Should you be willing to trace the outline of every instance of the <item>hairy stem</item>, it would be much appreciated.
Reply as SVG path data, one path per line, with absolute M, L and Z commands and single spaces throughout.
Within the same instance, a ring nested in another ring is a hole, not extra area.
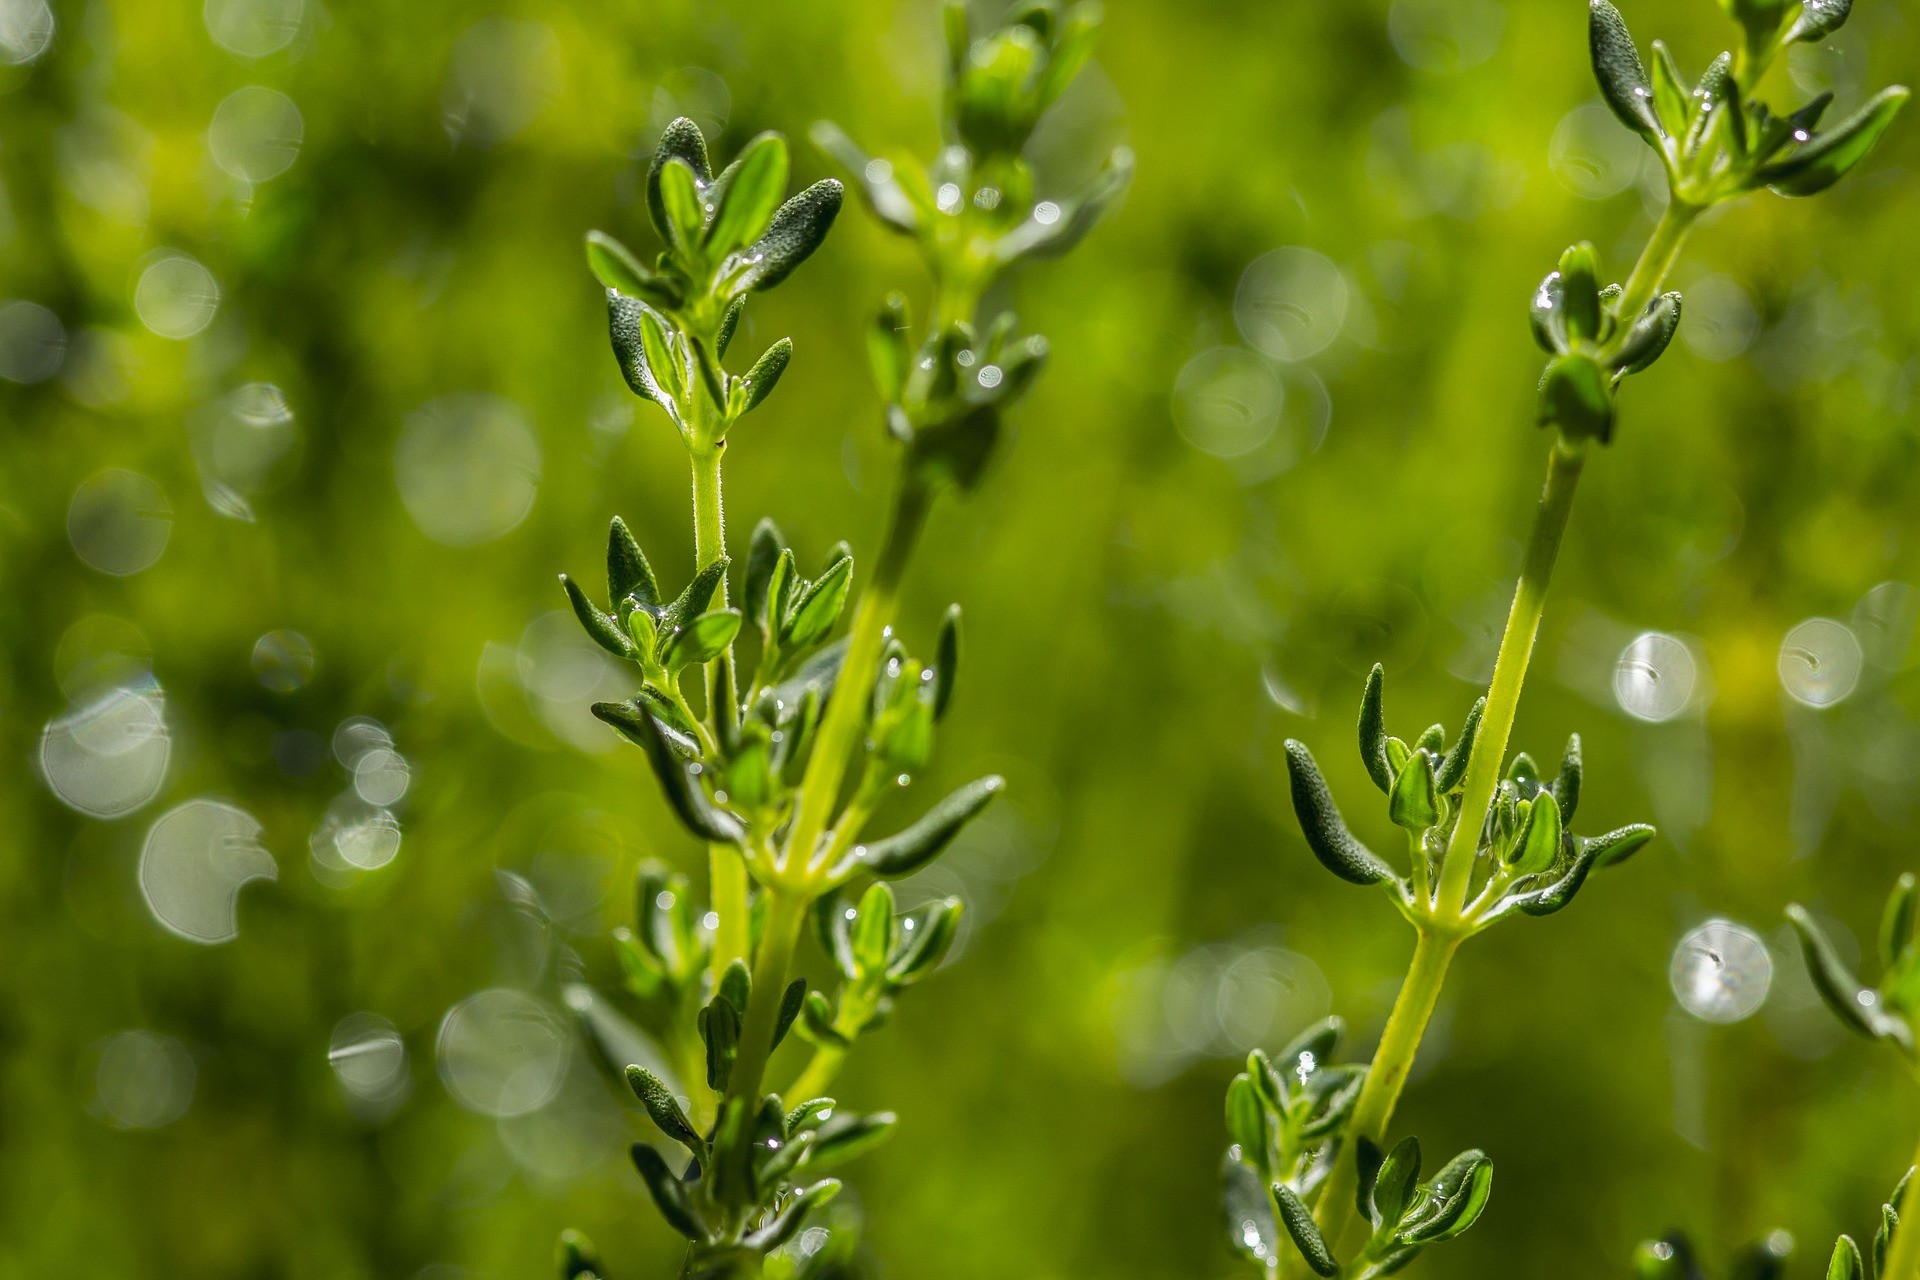
M 1701 206 L 1671 196 L 1624 286 L 1616 313 L 1624 326 L 1641 315 L 1659 292 L 1680 252 L 1688 232 L 1705 209 Z
M 770 891 L 769 909 L 752 970 L 750 992 L 738 1048 L 725 1093 L 726 1100 L 739 1098 L 754 1102 L 759 1098 L 765 1070 L 771 1055 L 782 1000 L 794 954 L 810 904 L 807 898 L 794 892 L 775 889 Z
M 748 957 L 747 870 L 739 850 L 727 845 L 709 845 L 710 904 L 718 919 L 710 966 L 716 988 L 721 975 L 734 960 Z M 696 571 L 706 567 L 725 554 L 725 542 L 722 476 L 723 441 L 698 442 L 691 448 Z M 707 669 L 708 716 L 717 728 L 720 721 L 717 711 L 719 701 L 730 696 L 732 653 L 730 648 Z M 723 578 L 715 594 L 719 608 L 727 604 L 727 584 Z
M 897 609 L 899 586 L 923 526 L 932 495 L 910 475 L 903 479 L 877 566 L 856 607 L 845 658 L 830 695 L 801 784 L 798 806 L 787 841 L 782 872 L 803 878 L 832 816 L 853 751 L 858 745 L 874 672 L 886 633 Z
M 1348 1128 L 1348 1136 L 1323 1187 L 1315 1215 L 1323 1236 L 1337 1251 L 1342 1236 L 1352 1229 L 1357 1213 L 1355 1194 L 1358 1139 L 1363 1137 L 1380 1145 L 1399 1097 L 1411 1071 L 1421 1039 L 1437 1005 L 1454 952 L 1462 939 L 1457 935 L 1422 931 L 1418 936 L 1409 971 L 1382 1034 Z
M 1558 440 L 1550 454 L 1547 478 L 1499 650 L 1480 726 L 1469 758 L 1459 815 L 1443 856 L 1435 907 L 1436 919 L 1443 925 L 1458 926 L 1466 903 L 1481 834 L 1496 791 L 1553 570 L 1584 461 L 1583 449 Z
M 1899 1224 L 1893 1234 L 1880 1280 L 1920 1280 L 1920 1175 L 1915 1175 L 1909 1182 L 1900 1203 L 1894 1207 L 1899 1218 Z M 1910 1168 L 1920 1166 L 1920 1149 L 1916 1149 Z

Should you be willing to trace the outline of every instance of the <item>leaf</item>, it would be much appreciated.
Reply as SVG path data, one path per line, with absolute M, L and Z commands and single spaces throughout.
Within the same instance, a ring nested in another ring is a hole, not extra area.
M 851 946 L 857 972 L 862 976 L 883 973 L 896 941 L 895 902 L 891 891 L 884 883 L 876 882 L 867 889 L 858 905 L 856 917 L 852 924 Z
M 1680 135 L 1686 130 L 1690 111 L 1690 94 L 1667 45 L 1663 41 L 1656 40 L 1651 44 L 1654 56 L 1651 71 L 1651 84 L 1655 109 L 1666 133 L 1670 135 Z
M 903 294 L 890 293 L 867 328 L 867 346 L 870 363 L 881 395 L 890 404 L 898 403 L 903 395 L 912 357 L 908 304 Z
M 706 612 L 725 577 L 730 562 L 724 555 L 718 557 L 699 571 L 680 595 L 666 609 L 662 618 L 664 629 L 670 632 L 683 626 L 690 620 Z
M 726 1088 L 737 1051 L 742 1018 L 735 1005 L 723 996 L 717 996 L 698 1012 L 697 1027 L 706 1048 L 706 1077 L 709 1088 L 719 1091 Z
M 1916 915 L 1920 913 L 1920 887 L 1913 872 L 1900 877 L 1886 904 L 1879 935 L 1879 943 L 1883 966 L 1890 973 L 1903 967 L 1914 942 L 1916 927 Z
M 807 1213 L 835 1197 L 843 1185 L 836 1179 L 825 1179 L 800 1191 L 765 1225 L 747 1235 L 742 1243 L 749 1249 L 761 1253 L 773 1250 L 788 1242 L 799 1230 Z
M 933 972 L 947 955 L 957 935 L 958 924 L 964 912 L 964 903 L 958 897 L 950 897 L 910 913 L 902 923 L 903 940 L 890 957 L 886 972 L 888 981 L 898 986 L 911 985 Z
M 1540 426 L 1555 426 L 1570 439 L 1596 439 L 1605 444 L 1611 436 L 1613 418 L 1613 405 L 1609 378 L 1594 359 L 1581 352 L 1572 352 L 1550 361 L 1543 374 L 1539 389 L 1537 421 Z
M 586 235 L 586 255 L 591 272 L 602 286 L 633 298 L 645 299 L 656 304 L 670 304 L 675 294 L 666 282 L 645 268 L 631 250 L 619 241 L 595 229 Z
M 819 121 L 810 130 L 811 141 L 841 167 L 872 214 L 895 231 L 910 235 L 919 231 L 920 219 L 917 208 L 895 178 L 892 163 L 873 159 L 839 127 L 827 121 Z
M 690 1240 L 700 1241 L 707 1234 L 695 1214 L 685 1187 L 670 1171 L 664 1159 L 654 1148 L 643 1142 L 635 1142 L 631 1149 L 631 1158 L 646 1184 L 658 1210 L 668 1225 Z
M 1358 735 L 1361 758 L 1369 776 L 1382 793 L 1390 793 L 1394 779 L 1387 756 L 1383 698 L 1384 668 L 1377 662 L 1371 669 L 1366 679 L 1358 722 Z
M 582 1233 L 573 1229 L 566 1229 L 560 1235 L 556 1249 L 556 1261 L 561 1280 L 598 1280 L 605 1272 L 590 1240 Z
M 587 597 L 582 588 L 566 574 L 560 574 L 560 581 L 583 628 L 599 646 L 618 657 L 631 660 L 639 656 L 633 642 L 612 617 L 599 610 Z
M 1584 847 L 1593 853 L 1594 865 L 1600 867 L 1619 865 L 1630 858 L 1652 840 L 1658 832 L 1652 826 L 1645 824 L 1632 824 L 1583 841 Z
M 700 188 L 701 182 L 690 165 L 679 159 L 670 159 L 660 168 L 656 179 L 661 206 L 667 219 L 662 237 L 681 253 L 691 258 L 696 254 L 700 245 L 705 217 Z
M 840 182 L 827 178 L 798 193 L 778 208 L 766 233 L 741 253 L 744 267 L 737 279 L 740 287 L 764 290 L 777 286 L 822 244 L 841 207 L 843 192 Z
M 1455 1238 L 1471 1227 L 1482 1213 L 1490 1197 L 1493 1174 L 1493 1162 L 1480 1150 L 1469 1150 L 1458 1155 L 1438 1172 L 1428 1186 L 1432 1209 L 1430 1215 L 1400 1236 L 1405 1243 L 1426 1244 Z
M 897 879 L 910 874 L 931 862 L 943 852 L 962 829 L 986 807 L 1005 787 L 1005 780 L 997 775 L 990 775 L 968 783 L 937 803 L 917 821 L 899 833 L 884 839 L 856 846 L 852 856 L 872 874 L 885 879 Z
M 573 983 L 562 988 L 563 1001 L 579 1020 L 586 1032 L 588 1042 L 603 1065 L 616 1075 L 635 1063 L 645 1066 L 671 1090 L 677 1087 L 677 1080 L 664 1052 L 651 1035 L 631 1022 L 612 1001 L 585 984 Z
M 863 1116 L 837 1112 L 819 1128 L 813 1154 L 808 1161 L 808 1168 L 822 1170 L 840 1165 L 857 1157 L 883 1142 L 897 1120 L 892 1113 L 877 1113 Z
M 763 132 L 752 139 L 715 183 L 711 194 L 714 211 L 703 242 L 710 258 L 719 259 L 757 238 L 765 231 L 784 194 L 788 182 L 789 156 L 786 139 L 774 132 Z
M 661 655 L 661 663 L 670 674 L 689 666 L 710 662 L 721 655 L 732 642 L 740 628 L 743 618 L 739 609 L 730 608 L 698 615 L 669 638 Z
M 1261 1265 L 1271 1276 L 1280 1263 L 1279 1232 L 1269 1189 L 1260 1176 L 1240 1161 L 1228 1157 L 1222 1160 L 1222 1209 L 1229 1242 L 1242 1256 Z
M 649 314 L 648 308 L 637 300 L 609 290 L 607 297 L 611 343 L 624 379 L 632 392 L 661 406 L 677 425 L 680 421 L 678 407 L 657 378 L 646 355 L 641 326 L 642 318 Z
M 758 407 L 773 390 L 791 359 L 792 340 L 784 337 L 767 349 L 744 376 L 745 391 L 742 412 L 749 412 Z
M 1826 1271 L 1826 1280 L 1865 1280 L 1864 1266 L 1859 1248 L 1851 1237 L 1843 1234 L 1838 1238 Z
M 1390 866 L 1353 837 L 1342 819 L 1324 779 L 1306 746 L 1290 738 L 1285 745 L 1287 755 L 1293 804 L 1309 848 L 1327 869 L 1346 881 L 1362 885 L 1375 884 L 1395 878 Z
M 1394 824 L 1418 833 L 1432 827 L 1439 819 L 1433 758 L 1426 749 L 1416 749 L 1399 772 L 1389 799 L 1389 815 Z
M 819 991 L 810 991 L 803 1001 L 800 1022 L 802 1037 L 815 1045 L 848 1048 L 853 1041 L 835 1026 L 833 1011 L 825 995 Z
M 1624 124 L 1651 140 L 1662 136 L 1662 129 L 1652 103 L 1652 88 L 1631 35 L 1621 14 L 1608 0 L 1591 0 L 1589 32 L 1590 56 L 1596 79 L 1609 106 Z
M 1806 963 L 1817 990 L 1832 1011 L 1849 1027 L 1870 1038 L 1890 1040 L 1904 1048 L 1912 1046 L 1911 1030 L 1904 1021 L 1880 1008 L 1876 999 L 1841 958 L 1824 932 L 1804 908 L 1795 903 L 1786 909 L 1789 919 L 1799 934 Z
M 644 605 L 657 606 L 660 602 L 657 582 L 642 550 L 622 518 L 616 515 L 610 522 L 607 562 L 610 598 L 617 605 L 631 596 Z
M 1581 793 L 1584 770 L 1581 738 L 1575 733 L 1570 736 L 1564 751 L 1556 777 L 1550 789 L 1563 823 L 1571 823 L 1576 812 Z
M 1408 1208 L 1419 1179 L 1422 1153 L 1417 1138 L 1409 1136 L 1396 1145 L 1387 1155 L 1375 1177 L 1369 1199 L 1371 1207 L 1370 1218 L 1378 1226 L 1398 1223 Z
M 1645 311 L 1632 325 L 1612 360 L 1612 366 L 1619 374 L 1628 375 L 1640 372 L 1652 365 L 1667 349 L 1680 323 L 1682 310 L 1682 295 L 1676 291 L 1670 291 L 1653 300 Z
M 749 618 L 756 627 L 766 630 L 768 588 L 776 562 L 785 548 L 785 539 L 771 517 L 760 519 L 753 532 L 744 575 L 743 596 Z
M 1474 703 L 1465 719 L 1459 738 L 1437 767 L 1435 777 L 1436 789 L 1443 795 L 1450 793 L 1461 784 L 1471 759 L 1472 751 L 1481 725 L 1486 703 L 1485 697 L 1481 697 Z
M 1340 1268 L 1318 1229 L 1311 1212 L 1293 1191 L 1285 1183 L 1274 1183 L 1271 1188 L 1279 1219 L 1310 1268 L 1319 1276 L 1332 1277 L 1338 1274 Z
M 1225 1122 L 1230 1141 L 1239 1148 L 1240 1158 L 1265 1174 L 1270 1171 L 1269 1140 L 1269 1120 L 1253 1080 L 1242 1072 L 1231 1081 L 1225 1099 Z
M 1120 146 L 1112 152 L 1099 173 L 1071 199 L 1063 202 L 1042 201 L 1024 221 L 999 239 L 992 250 L 998 262 L 1009 263 L 1027 258 L 1051 258 L 1063 255 L 1079 244 L 1132 183 L 1135 156 L 1130 148 Z
M 1904 86 L 1893 86 L 1883 90 L 1847 120 L 1823 132 L 1785 158 L 1762 167 L 1755 180 L 1784 195 L 1800 197 L 1815 194 L 1830 187 L 1866 157 L 1899 112 L 1910 94 Z
M 956 602 L 950 606 L 943 617 L 936 643 L 932 710 L 936 720 L 943 718 L 951 699 L 959 665 L 961 608 Z
M 1820 40 L 1840 29 L 1849 18 L 1852 0 L 1805 0 L 1801 11 L 1784 36 L 1785 42 L 1812 42 Z
M 591 712 L 647 751 L 651 765 L 671 808 L 692 833 L 706 840 L 735 845 L 745 837 L 745 830 L 736 817 L 712 803 L 697 775 L 698 766 L 683 762 L 672 750 L 652 715 L 630 703 L 593 703 Z
M 716 358 L 724 357 L 729 347 L 746 304 L 746 297 L 736 297 L 728 306 L 723 314 L 721 323 L 716 333 L 715 340 Z
M 781 643 L 789 649 L 804 649 L 815 645 L 829 634 L 838 620 L 849 594 L 853 562 L 850 556 L 839 559 L 794 599 L 788 608 L 781 629 Z
M 1530 802 L 1525 823 L 1510 855 L 1511 865 L 1523 875 L 1546 871 L 1562 853 L 1563 833 L 1561 813 L 1550 791 L 1542 791 Z
M 649 212 L 656 229 L 663 239 L 670 239 L 667 217 L 660 189 L 660 179 L 665 165 L 671 160 L 680 160 L 704 183 L 712 173 L 705 141 L 697 125 L 687 117 L 679 117 L 670 123 L 661 136 L 648 175 L 648 198 Z
M 674 1097 L 661 1080 L 640 1065 L 628 1064 L 625 1073 L 629 1086 L 648 1112 L 657 1127 L 667 1136 L 685 1145 L 698 1157 L 705 1156 L 705 1145 Z
M 808 986 L 805 978 L 794 978 L 784 990 L 774 1035 L 773 1044 L 776 1048 L 782 1043 L 795 1020 L 799 1015 L 808 992 Z

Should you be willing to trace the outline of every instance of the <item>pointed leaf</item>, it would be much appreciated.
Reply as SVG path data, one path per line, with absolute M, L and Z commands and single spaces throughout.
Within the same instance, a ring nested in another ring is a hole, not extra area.
M 730 608 L 702 614 L 692 619 L 668 640 L 661 653 L 661 664 L 670 674 L 689 666 L 707 663 L 720 656 L 732 642 L 739 630 L 743 619 L 740 610 Z
M 631 1089 L 648 1112 L 655 1124 L 667 1136 L 685 1145 L 698 1156 L 705 1156 L 705 1145 L 674 1097 L 661 1080 L 640 1065 L 628 1064 L 625 1074 Z
M 854 858 L 874 875 L 888 879 L 902 878 L 925 866 L 942 853 L 968 822 L 978 815 L 1005 787 L 1004 778 L 990 774 L 965 785 L 936 804 L 918 821 L 896 835 L 855 847 Z
M 647 606 L 659 605 L 659 591 L 656 579 L 641 548 L 622 518 L 614 516 L 610 524 L 607 560 L 610 598 L 616 605 L 631 596 Z
M 777 133 L 764 132 L 749 142 L 726 172 L 716 181 L 713 192 L 714 214 L 705 234 L 705 245 L 710 258 L 718 259 L 745 245 L 765 232 L 784 195 L 788 180 L 789 156 L 786 140 Z
M 776 212 L 766 233 L 742 252 L 743 268 L 738 277 L 739 287 L 765 290 L 776 286 L 813 253 L 824 240 L 842 204 L 842 186 L 837 180 L 827 179 L 812 185 L 785 202 Z
M 785 548 L 785 541 L 777 525 L 769 518 L 763 518 L 755 527 L 750 544 L 743 586 L 743 596 L 750 619 L 756 627 L 766 630 L 768 589 L 776 562 Z
M 1426 749 L 1416 749 L 1399 773 L 1389 797 L 1389 817 L 1395 824 L 1414 832 L 1424 831 L 1436 824 L 1439 818 L 1433 758 Z
M 1608 0 L 1591 0 L 1589 40 L 1592 66 L 1604 98 L 1617 117 L 1631 129 L 1651 139 L 1661 137 L 1661 127 L 1653 107 L 1651 85 L 1631 35 L 1621 14 Z
M 593 703 L 591 712 L 647 751 L 651 765 L 669 803 L 684 825 L 701 839 L 734 845 L 744 838 L 745 829 L 733 815 L 715 805 L 708 796 L 696 771 L 700 767 L 683 762 L 674 752 L 651 715 L 630 703 Z
M 1761 168 L 1756 180 L 1785 196 L 1806 196 L 1815 194 L 1831 186 L 1865 158 L 1902 108 L 1910 93 L 1904 86 L 1894 86 L 1883 90 L 1847 120 L 1822 132 L 1793 153 Z
M 1341 817 L 1327 785 L 1307 747 L 1291 738 L 1286 742 L 1292 801 L 1309 848 L 1324 866 L 1335 875 L 1356 884 L 1374 884 L 1394 878 L 1391 867 L 1352 836 Z
M 851 557 L 843 557 L 831 566 L 790 604 L 781 629 L 781 641 L 785 647 L 796 650 L 808 648 L 822 640 L 831 632 L 843 609 L 849 594 L 853 564 Z
M 1333 1277 L 1339 1273 L 1339 1265 L 1324 1240 L 1309 1209 L 1285 1183 L 1273 1183 L 1272 1191 L 1279 1219 L 1310 1268 L 1320 1277 Z
M 672 1173 L 660 1153 L 646 1143 L 636 1142 L 631 1149 L 632 1160 L 645 1182 L 659 1212 L 668 1225 L 690 1240 L 703 1240 L 706 1234 L 694 1213 L 686 1188 Z
M 1369 776 L 1382 793 L 1390 792 L 1393 782 L 1392 771 L 1387 757 L 1383 699 L 1384 667 L 1376 662 L 1366 678 L 1358 724 L 1358 735 L 1361 758 Z
M 559 578 L 579 621 L 589 636 L 602 648 L 618 657 L 632 659 L 639 656 L 632 641 L 615 620 L 592 604 L 578 584 L 564 573 Z
M 792 343 L 790 338 L 782 338 L 765 351 L 744 377 L 745 392 L 742 412 L 750 412 L 761 404 L 773 390 L 791 359 Z

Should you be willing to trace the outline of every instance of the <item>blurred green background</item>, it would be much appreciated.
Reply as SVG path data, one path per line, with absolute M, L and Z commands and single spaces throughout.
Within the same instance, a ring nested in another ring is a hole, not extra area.
M 623 685 L 565 616 L 553 573 L 591 571 L 616 511 L 676 579 L 691 558 L 685 461 L 665 422 L 621 387 L 579 242 L 595 226 L 649 246 L 639 179 L 658 130 L 684 112 L 726 141 L 831 116 L 875 150 L 931 151 L 940 49 L 931 3 L 197 0 L 0 0 L 0 982 L 0 1274 L 314 1278 L 543 1276 L 559 1228 L 585 1227 L 623 1277 L 670 1275 L 679 1255 L 623 1157 L 642 1124 L 566 1033 L 554 984 L 577 966 L 603 981 L 640 857 L 701 868 L 640 765 L 584 708 Z M 940 510 L 908 586 L 905 631 L 923 645 L 950 599 L 967 606 L 969 654 L 929 791 L 994 768 L 1013 782 L 1008 801 L 917 886 L 970 900 L 965 953 L 862 1047 L 839 1095 L 903 1117 L 891 1143 L 850 1170 L 879 1274 L 912 1278 L 1236 1276 L 1216 1210 L 1222 1091 L 1238 1056 L 1337 1010 L 1371 1043 L 1411 946 L 1386 904 L 1319 871 L 1291 823 L 1280 743 L 1312 743 L 1362 831 L 1385 839 L 1348 742 L 1362 673 L 1382 659 L 1398 731 L 1459 719 L 1485 675 L 1543 460 L 1524 303 L 1565 243 L 1587 237 L 1622 271 L 1647 227 L 1658 180 L 1590 84 L 1581 0 L 1130 0 L 1112 5 L 1099 58 L 1037 140 L 1042 189 L 1069 190 L 1119 141 L 1140 159 L 1128 202 L 1072 258 L 1025 272 L 1004 293 L 1055 356 L 983 491 Z M 1920 821 L 1916 407 L 1920 129 L 1904 120 L 1860 173 L 1815 202 L 1756 197 L 1702 226 L 1677 277 L 1689 304 L 1675 352 L 1625 389 L 1619 440 L 1587 469 L 1516 740 L 1542 758 L 1585 735 L 1588 825 L 1654 819 L 1664 838 L 1552 920 L 1508 925 L 1466 950 L 1396 1127 L 1443 1153 L 1478 1144 L 1499 1166 L 1483 1225 L 1417 1264 L 1432 1274 L 1618 1276 L 1636 1239 L 1682 1224 L 1716 1251 L 1780 1226 L 1814 1275 L 1835 1231 L 1870 1232 L 1920 1117 L 1891 1057 L 1833 1028 L 1778 926 L 1796 896 L 1866 939 Z M 735 546 L 771 512 L 808 557 L 843 536 L 872 553 L 889 465 L 858 335 L 887 288 L 926 294 L 911 252 L 851 205 L 822 253 L 749 313 L 743 352 L 791 333 L 797 356 L 776 398 L 737 434 L 728 480 Z M 1917 68 L 1911 7 L 1865 0 L 1839 39 L 1776 70 L 1775 101 L 1831 85 L 1845 108 Z M 1627 18 L 1696 72 L 1734 33 L 1710 0 L 1627 3 Z M 1720 988 L 1681 958 L 1681 990 L 1696 1007 L 1753 1016 L 1715 1026 L 1677 1004 L 1669 969 L 1687 931 L 1721 917 L 1757 934 Z M 802 145 L 796 178 L 827 171 Z

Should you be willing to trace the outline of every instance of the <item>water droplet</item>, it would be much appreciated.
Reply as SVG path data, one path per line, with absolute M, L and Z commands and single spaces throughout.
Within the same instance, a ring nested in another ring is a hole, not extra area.
M 401 430 L 395 454 L 395 474 L 402 501 L 417 527 L 429 538 L 448 546 L 467 547 L 497 539 L 518 526 L 532 507 L 541 475 L 542 463 L 540 444 L 522 409 L 510 402 L 488 394 L 454 394 L 433 400 L 408 417 Z
M 304 10 L 304 0 L 207 0 L 203 9 L 203 21 L 212 40 L 229 52 L 245 58 L 261 58 L 286 47 L 299 34 Z
M 353 770 L 353 787 L 356 794 L 369 805 L 382 808 L 397 804 L 407 794 L 411 779 L 410 764 L 403 755 L 389 748 L 377 748 L 364 753 L 356 760 Z
M 952 213 L 958 210 L 962 201 L 963 193 L 957 184 L 949 182 L 941 185 L 936 192 L 936 206 L 943 212 Z
M 284 693 L 292 692 L 304 686 L 312 677 L 315 667 L 315 656 L 312 644 L 305 636 L 295 631 L 281 629 L 268 632 L 258 638 L 252 652 L 251 663 L 256 679 L 268 690 Z
M 1757 1012 L 1766 999 L 1773 975 L 1773 962 L 1761 937 L 1745 925 L 1715 918 L 1686 933 L 1674 952 L 1669 977 L 1674 996 L 1686 1011 L 1702 1021 L 1719 1024 L 1737 1023 Z
M 342 1091 L 360 1103 L 384 1104 L 382 1113 L 403 1098 L 408 1089 L 408 1055 L 402 1037 L 389 1021 L 370 1013 L 356 1013 L 340 1021 L 333 1030 L 328 1049 L 328 1062 Z
M 56 27 L 55 17 L 47 0 L 0 0 L 0 64 L 23 65 L 34 61 L 42 55 L 51 43 Z
M 265 86 L 246 86 L 229 95 L 216 107 L 208 131 L 208 148 L 217 166 L 234 178 L 252 184 L 263 183 L 285 172 L 296 160 L 304 135 L 304 121 L 298 106 L 289 96 Z
M 0 304 L 0 378 L 25 385 L 39 382 L 59 371 L 66 350 L 66 333 L 57 316 L 47 308 L 28 301 L 16 300 Z M 8 1 L 0 0 L 0 7 Z
M 150 681 L 144 684 L 118 688 L 50 723 L 43 732 L 39 756 L 42 773 L 54 794 L 75 810 L 99 818 L 121 817 L 147 804 L 163 784 L 170 756 L 170 737 L 165 723 L 161 689 Z
M 161 249 L 143 258 L 134 294 L 134 309 L 144 325 L 157 335 L 178 341 L 191 337 L 208 327 L 219 307 L 220 289 L 209 270 L 197 260 L 176 250 Z
M 67 527 L 70 541 L 81 560 L 100 572 L 119 577 L 131 576 L 151 567 L 163 554 L 170 538 L 172 514 L 163 489 L 154 481 L 141 473 L 117 468 L 95 473 L 77 488 L 69 507 Z
M 473 994 L 452 1008 L 441 1023 L 436 1046 L 440 1078 L 451 1095 L 465 1107 L 496 1117 L 519 1115 L 535 1110 L 552 1100 L 561 1087 L 571 1045 L 565 1025 L 549 1007 L 520 991 L 497 988 Z
M 163 1127 L 181 1118 L 191 1106 L 197 1071 L 191 1054 L 175 1039 L 144 1030 L 127 1030 L 114 1035 L 101 1045 L 95 1076 L 95 1114 L 120 1128 L 151 1129 Z
M 1180 435 L 1192 446 L 1215 457 L 1233 458 L 1255 451 L 1274 434 L 1285 400 L 1285 388 L 1269 363 L 1258 355 L 1237 347 L 1216 347 L 1191 358 L 1176 377 L 1173 393 L 1173 418 Z
M 208 799 L 194 799 L 174 807 L 154 823 L 145 839 L 139 865 L 140 888 L 151 913 L 164 927 L 182 937 L 206 944 L 224 943 L 238 936 L 237 901 L 241 889 L 252 880 L 277 880 L 278 868 L 271 854 L 258 841 L 263 827 L 249 814 L 231 805 Z
M 1858 681 L 1863 661 L 1861 643 L 1847 625 L 1828 618 L 1811 618 L 1797 625 L 1785 635 L 1779 653 L 1777 669 L 1783 687 L 1790 697 L 1810 707 L 1825 707 L 1840 702 L 1852 692 Z
M 1034 221 L 1044 226 L 1050 226 L 1056 223 L 1061 216 L 1062 211 L 1059 205 L 1051 201 L 1042 201 L 1034 207 L 1032 214 Z
M 1337 337 L 1345 320 L 1349 299 L 1347 280 L 1339 267 L 1324 255 L 1304 247 L 1292 246 L 1278 248 L 1256 259 L 1244 270 L 1235 295 L 1234 316 L 1240 334 L 1252 347 L 1275 360 L 1301 361 L 1324 350 Z
M 1625 713 L 1648 722 L 1664 722 L 1679 716 L 1691 702 L 1697 681 L 1697 667 L 1691 649 L 1679 638 L 1660 632 L 1646 632 L 1634 638 L 1621 653 L 1614 672 L 1613 687 L 1616 700 Z
M 1597 201 L 1618 194 L 1632 185 L 1638 176 L 1646 153 L 1638 136 L 1622 128 L 1607 106 L 1591 101 L 1568 112 L 1557 125 L 1550 144 L 1549 163 L 1563 187 L 1584 198 Z
M 1695 281 L 1687 287 L 1679 335 L 1690 351 L 1704 360 L 1719 362 L 1735 359 L 1749 349 L 1759 333 L 1760 323 L 1759 313 L 1748 292 L 1736 281 L 1724 275 L 1710 275 Z

